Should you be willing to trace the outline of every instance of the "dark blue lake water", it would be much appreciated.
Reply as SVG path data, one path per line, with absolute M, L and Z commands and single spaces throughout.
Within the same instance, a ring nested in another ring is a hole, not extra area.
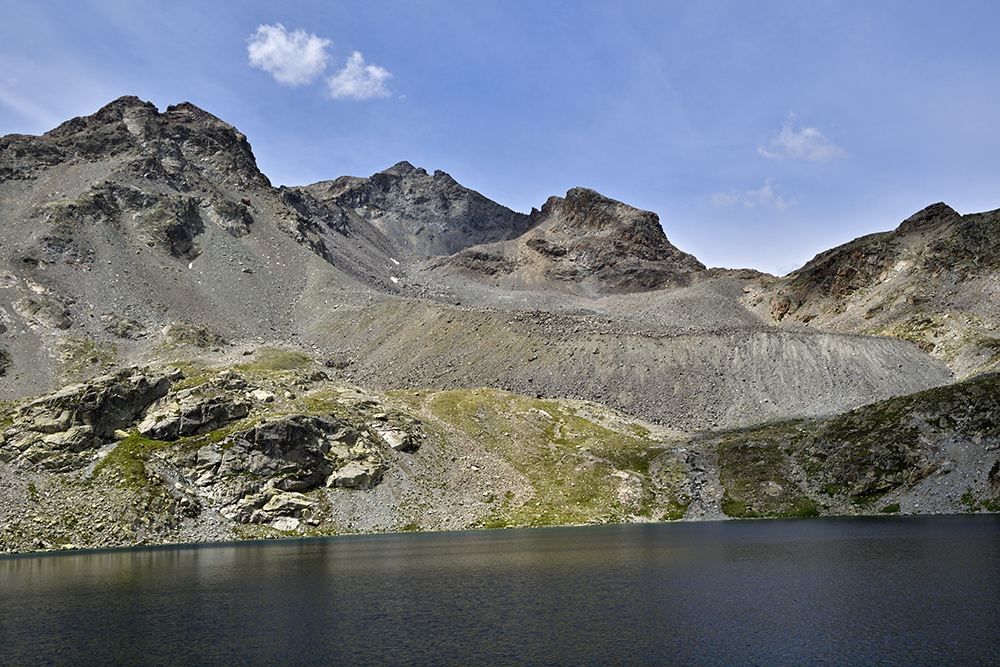
M 84 553 L 0 559 L 0 665 L 1000 665 L 1000 516 L 782 520 L 346 537 L 332 539 Z

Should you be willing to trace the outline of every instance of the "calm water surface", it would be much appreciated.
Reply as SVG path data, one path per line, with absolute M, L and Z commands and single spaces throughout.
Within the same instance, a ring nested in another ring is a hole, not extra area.
M 371 536 L 165 549 L 148 549 L 0 559 L 0 665 L 1000 665 L 1000 516 L 786 520 Z

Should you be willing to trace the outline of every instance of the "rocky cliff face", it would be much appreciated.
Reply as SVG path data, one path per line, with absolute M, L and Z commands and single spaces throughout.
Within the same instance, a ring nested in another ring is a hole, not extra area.
M 91 116 L 75 118 L 40 136 L 10 135 L 0 138 L 0 173 L 5 179 L 30 180 L 39 177 L 43 171 L 58 165 L 79 165 L 99 163 L 109 158 L 120 158 L 115 166 L 120 172 L 141 179 L 164 178 L 178 190 L 193 189 L 192 179 L 204 176 L 212 181 L 248 187 L 269 185 L 268 179 L 259 172 L 247 138 L 230 125 L 189 103 L 171 106 L 162 114 L 151 104 L 134 97 L 124 97 L 104 107 Z

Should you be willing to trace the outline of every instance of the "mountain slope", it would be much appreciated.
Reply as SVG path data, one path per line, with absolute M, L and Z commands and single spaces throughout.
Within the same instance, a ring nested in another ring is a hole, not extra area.
M 906 513 L 995 507 L 992 375 L 952 386 L 955 377 L 993 366 L 997 343 L 997 212 L 963 216 L 940 204 L 918 213 L 892 232 L 866 237 L 824 253 L 786 278 L 706 267 L 669 243 L 657 216 L 578 187 L 525 216 L 458 185 L 450 176 L 401 163 L 368 179 L 345 177 L 308 186 L 274 188 L 258 170 L 247 139 L 227 123 L 187 103 L 159 110 L 135 98 L 124 98 L 38 137 L 0 137 L 0 550 L 374 531 L 765 515 L 872 513 L 896 502 Z
M 888 340 L 762 330 L 762 321 L 740 303 L 739 276 L 719 277 L 669 243 L 655 216 L 581 188 L 551 199 L 531 216 L 518 215 L 460 186 L 440 171 L 433 175 L 404 163 L 368 179 L 346 178 L 302 188 L 273 189 L 257 169 L 248 143 L 232 126 L 186 103 L 162 112 L 134 98 L 122 98 L 87 118 L 73 120 L 41 137 L 4 138 L 5 173 L 21 175 L 0 182 L 0 202 L 6 209 L 2 312 L 7 371 L 4 397 L 36 393 L 119 365 L 203 353 L 205 346 L 233 352 L 264 343 L 299 344 L 309 354 L 343 368 L 348 377 L 383 388 L 504 386 L 526 393 L 600 400 L 651 420 L 698 428 L 837 411 L 862 403 L 949 382 L 949 373 L 913 347 Z M 469 266 L 468 257 L 494 252 L 515 269 L 493 275 Z M 463 250 L 428 264 L 412 252 L 417 239 L 427 248 L 444 241 Z M 416 322 L 446 322 L 455 324 L 432 336 Z M 492 345 L 482 346 L 481 330 L 500 334 Z M 467 364 L 471 350 L 480 363 Z
M 0 140 L 0 206 L 4 212 L 0 266 L 0 318 L 6 330 L 3 346 L 11 361 L 0 395 L 11 397 L 50 389 L 53 379 L 91 374 L 110 364 L 148 357 L 152 347 L 169 341 L 168 328 L 175 324 L 211 330 L 219 340 L 294 338 L 297 327 L 290 314 L 304 287 L 318 282 L 348 294 L 367 296 L 371 290 L 322 259 L 321 240 L 295 211 L 288 208 L 258 169 L 245 137 L 215 117 L 184 103 L 161 112 L 135 98 L 122 98 L 89 117 L 70 121 L 40 137 L 11 136 Z
M 806 323 L 813 327 L 895 336 L 911 341 L 937 358 L 947 362 L 961 378 L 1000 368 L 1000 285 L 996 276 L 1000 261 L 1000 211 L 961 215 L 939 202 L 908 218 L 893 231 L 866 236 L 820 254 L 802 268 L 749 293 L 748 299 L 763 318 L 785 325 Z

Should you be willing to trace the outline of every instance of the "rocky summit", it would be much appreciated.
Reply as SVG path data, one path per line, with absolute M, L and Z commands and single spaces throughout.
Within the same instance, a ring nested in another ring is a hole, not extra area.
M 402 162 L 369 177 L 343 176 L 311 185 L 275 188 L 259 170 L 247 138 L 229 124 L 186 102 L 160 110 L 131 96 L 40 135 L 0 137 L 0 553 L 285 536 L 742 517 L 1000 511 L 1000 434 L 996 401 L 1000 363 L 1000 212 L 961 214 L 938 202 L 886 231 L 831 249 L 785 277 L 706 266 L 668 241 L 670 222 L 581 186 L 521 214 L 464 187 L 447 174 Z

